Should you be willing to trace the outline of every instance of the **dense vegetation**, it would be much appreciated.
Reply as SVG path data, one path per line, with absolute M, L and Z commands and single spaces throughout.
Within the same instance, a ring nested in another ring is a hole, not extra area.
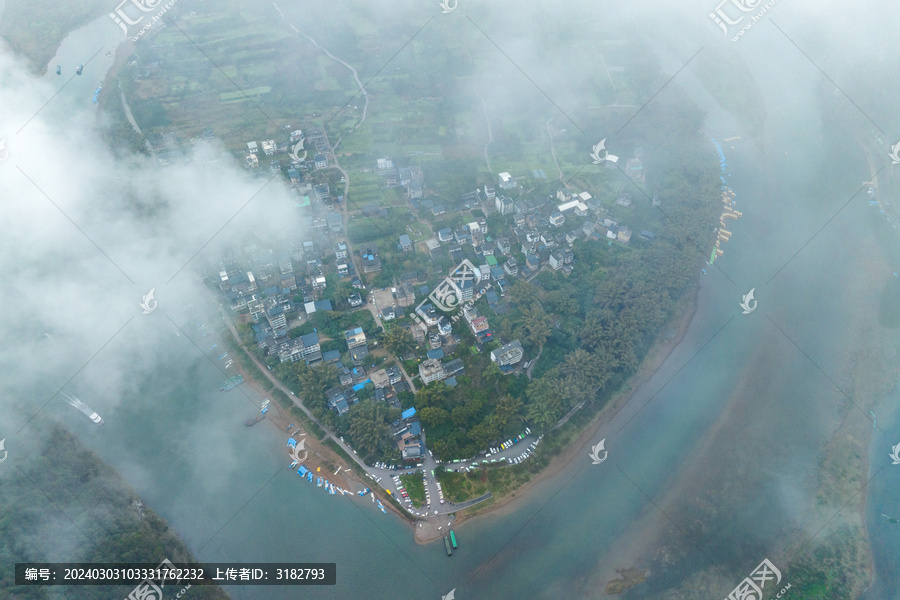
M 600 407 L 630 374 L 634 373 L 660 330 L 698 272 L 705 247 L 693 241 L 710 239 L 718 202 L 718 183 L 713 171 L 686 164 L 670 172 L 661 186 L 668 218 L 650 244 L 625 247 L 594 241 L 577 241 L 574 245 L 575 267 L 570 276 L 545 271 L 531 283 L 520 280 L 505 294 L 512 310 L 502 316 L 491 316 L 491 328 L 501 340 L 520 339 L 529 358 L 541 354 L 530 381 L 502 376 L 484 354 L 461 353 L 467 369 L 457 388 L 451 389 L 438 382 L 425 387 L 416 394 L 415 405 L 428 432 L 429 446 L 443 459 L 468 458 L 495 442 L 520 433 L 526 423 L 539 432 L 546 432 L 574 407 L 591 402 Z M 485 303 L 482 314 L 490 314 Z M 462 326 L 458 332 L 468 335 Z
M 54 443 L 45 445 L 41 453 L 6 473 L 0 491 L 0 565 L 13 565 L 18 562 L 50 562 L 43 548 L 51 544 L 61 548 L 71 548 L 68 562 L 134 562 L 158 564 L 166 557 L 173 562 L 194 562 L 194 557 L 160 517 L 140 503 L 138 496 L 95 454 L 83 446 L 79 439 L 60 426 L 51 426 L 48 432 Z M 122 600 L 134 586 L 80 586 L 76 589 L 63 587 L 64 596 L 88 600 Z M 43 587 L 14 587 L 14 573 L 11 567 L 0 570 L 0 597 L 38 600 L 52 597 Z M 218 586 L 193 586 L 189 597 L 211 600 L 229 598 Z
M 322 363 L 309 367 L 302 360 L 294 363 L 283 363 L 274 368 L 276 375 L 290 387 L 297 390 L 297 395 L 320 422 L 336 430 L 338 434 L 347 437 L 349 442 L 358 452 L 360 457 L 371 463 L 378 460 L 394 463 L 400 463 L 399 451 L 392 442 L 389 424 L 399 418 L 399 411 L 366 397 L 363 390 L 358 393 L 359 402 L 351 406 L 348 413 L 339 416 L 327 406 L 326 390 L 339 384 L 338 372 L 334 364 Z

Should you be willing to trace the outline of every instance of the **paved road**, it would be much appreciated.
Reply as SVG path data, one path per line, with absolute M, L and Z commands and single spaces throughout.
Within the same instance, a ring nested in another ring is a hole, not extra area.
M 367 470 L 382 478 L 381 485 L 395 494 L 407 510 L 414 515 L 422 517 L 428 516 L 434 517 L 436 510 L 438 515 L 445 515 L 456 512 L 489 498 L 490 494 L 459 504 L 454 504 L 447 501 L 441 505 L 436 481 L 431 472 L 439 466 L 431 454 L 427 452 L 426 458 L 420 470 L 425 473 L 426 488 L 429 493 L 430 503 L 418 509 L 412 507 L 411 503 L 403 500 L 392 478 L 399 475 L 415 473 L 418 469 L 412 468 L 391 470 L 372 467 Z M 524 439 L 514 444 L 510 448 L 486 457 L 481 455 L 471 460 L 444 464 L 445 469 L 461 472 L 472 468 L 472 463 L 481 463 L 493 461 L 498 465 L 509 464 L 511 460 L 529 451 L 530 444 L 540 439 L 532 435 L 527 435 Z M 426 436 L 424 430 L 421 438 L 425 443 Z
M 414 510 L 408 502 L 404 502 L 391 476 L 409 471 L 382 469 L 368 466 L 357 455 L 352 448 L 320 422 L 299 400 L 289 388 L 279 381 L 257 357 L 244 348 L 245 353 L 276 388 L 282 391 L 290 397 L 295 405 L 299 407 L 309 418 L 326 432 L 326 436 L 337 444 L 369 475 L 371 482 L 365 484 L 369 487 L 379 486 L 391 492 L 411 512 L 419 516 L 433 515 L 436 508 L 439 514 L 445 514 L 457 511 L 461 507 L 450 503 L 439 505 L 437 487 L 431 472 L 437 465 L 433 458 L 429 453 L 423 468 L 427 474 L 429 494 L 435 508 L 431 508 L 429 513 L 424 509 Z M 232 320 L 225 310 L 220 307 L 225 322 L 236 342 L 240 345 L 241 340 Z M 461 465 L 453 465 L 457 468 Z
M 269 370 L 267 366 L 245 348 L 243 348 L 240 337 L 232 321 L 226 311 L 222 308 L 223 319 L 228 327 L 237 343 L 241 346 L 245 353 L 268 379 L 274 384 L 276 388 L 288 395 L 296 406 L 300 408 L 307 416 L 312 421 L 322 428 L 326 433 L 327 437 L 331 439 L 347 452 L 354 461 L 368 471 L 369 469 L 364 463 L 349 446 L 331 432 L 298 400 L 293 392 L 276 378 Z

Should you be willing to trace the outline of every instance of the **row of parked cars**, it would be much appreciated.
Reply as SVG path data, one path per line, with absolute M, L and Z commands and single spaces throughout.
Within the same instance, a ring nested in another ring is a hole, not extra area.
M 411 503 L 409 496 L 402 483 L 398 475 L 394 475 L 393 478 L 397 490 L 401 495 L 407 503 Z
M 543 434 L 535 441 L 530 444 L 527 450 L 520 455 L 508 460 L 509 460 L 510 464 L 518 464 L 527 459 L 530 455 L 536 448 L 543 436 Z
M 501 444 L 499 447 L 492 447 L 486 455 L 488 457 L 494 454 L 497 454 L 510 448 L 515 444 L 524 439 L 527 435 L 531 433 L 531 429 L 526 427 L 525 432 L 516 437 L 509 439 Z

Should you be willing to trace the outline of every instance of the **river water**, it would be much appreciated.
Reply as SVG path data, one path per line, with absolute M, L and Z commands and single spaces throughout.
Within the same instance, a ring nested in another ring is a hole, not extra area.
M 847 240 L 868 236 L 872 224 L 865 201 L 851 202 L 820 235 L 816 232 L 856 191 L 869 172 L 861 153 L 842 154 L 821 145 L 821 123 L 812 98 L 779 85 L 786 73 L 810 73 L 803 59 L 787 55 L 768 77 L 759 63 L 751 66 L 766 94 L 769 119 L 762 149 L 746 141 L 724 146 L 742 217 L 715 268 L 700 280 L 696 315 L 682 343 L 619 416 L 601 430 L 594 441 L 606 437 L 610 460 L 593 467 L 585 452 L 568 467 L 536 486 L 512 513 L 490 515 L 459 528 L 460 549 L 449 559 L 440 543 L 417 547 L 407 526 L 359 497 L 328 496 L 287 469 L 284 435 L 266 425 L 246 429 L 242 422 L 254 412 L 244 393 L 217 391 L 222 375 L 185 340 L 173 336 L 170 362 L 151 378 L 136 382 L 134 392 L 115 401 L 98 396 L 92 404 L 108 421 L 101 430 L 79 422 L 72 427 L 138 491 L 148 505 L 162 515 L 203 562 L 336 562 L 338 586 L 298 589 L 287 587 L 230 587 L 233 598 L 438 598 L 454 587 L 459 598 L 518 598 L 603 597 L 602 585 L 616 569 L 631 566 L 621 557 L 637 546 L 647 524 L 661 523 L 657 536 L 666 544 L 692 543 L 732 572 L 736 583 L 767 554 L 781 551 L 770 540 L 799 522 L 795 507 L 809 499 L 799 482 L 816 465 L 817 441 L 827 431 L 841 395 L 828 378 L 841 382 L 849 297 L 840 282 L 853 280 L 863 257 L 846 247 Z M 701 539 L 680 540 L 668 533 L 660 509 L 683 476 L 698 483 L 697 498 L 714 491 L 718 481 L 697 471 L 719 474 L 748 467 L 736 454 L 756 456 L 739 503 L 721 509 L 722 519 L 710 525 Z M 106 16 L 67 37 L 45 78 L 62 83 L 78 62 L 87 63 L 83 77 L 73 79 L 47 111 L 91 109 L 90 97 L 113 60 L 104 54 L 122 38 Z M 900 467 L 876 477 L 869 489 L 867 516 L 880 580 L 867 598 L 892 598 L 900 573 L 888 556 L 900 550 L 900 526 L 887 524 L 879 514 L 900 515 L 894 492 L 900 482 Z M 747 133 L 709 97 L 687 71 L 679 81 L 710 114 L 708 132 L 718 139 Z M 875 434 L 870 450 L 872 475 L 885 463 L 890 446 L 900 441 L 900 419 L 886 411 L 878 423 L 892 435 Z M 742 432 L 725 444 L 713 433 L 727 421 L 724 408 L 744 407 L 752 396 L 757 408 L 746 412 Z M 754 286 L 759 308 L 743 316 L 738 302 Z M 771 44 L 762 28 L 740 43 Z M 106 351 L 124 350 L 124 342 L 114 342 Z M 809 246 L 792 260 L 794 253 L 815 236 Z M 63 64 L 63 76 L 56 78 L 55 64 Z M 159 325 L 150 319 L 136 328 Z

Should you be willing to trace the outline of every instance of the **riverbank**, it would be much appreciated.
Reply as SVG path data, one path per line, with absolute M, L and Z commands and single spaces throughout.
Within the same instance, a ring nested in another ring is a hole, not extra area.
M 315 472 L 321 466 L 321 471 L 316 473 L 335 485 L 354 493 L 365 487 L 352 474 L 350 467 L 330 448 L 312 432 L 299 423 L 272 398 L 264 419 L 254 427 L 266 426 L 278 429 L 286 441 L 290 437 L 288 429 L 291 424 L 290 431 L 294 431 L 298 428 L 302 429 L 302 433 L 292 437 L 298 439 L 303 433 L 307 434 L 302 440 L 308 453 L 307 459 L 300 463 Z M 253 390 L 247 396 L 271 397 L 271 393 L 253 375 L 248 369 L 243 368 L 240 361 L 234 361 L 232 368 L 237 367 L 232 374 L 241 374 L 244 378 L 243 386 Z M 248 413 L 234 416 L 238 420 L 243 421 L 259 413 L 259 409 L 252 413 L 248 402 Z M 285 445 L 285 459 L 289 465 L 293 460 L 290 447 Z M 224 393 L 241 393 L 239 390 Z M 340 472 L 334 473 L 340 466 Z
M 613 396 L 608 404 L 597 413 L 575 440 L 569 443 L 564 451 L 554 457 L 546 467 L 521 486 L 500 497 L 496 496 L 485 504 L 478 505 L 457 514 L 456 527 L 474 518 L 491 514 L 507 514 L 514 511 L 518 505 L 536 485 L 555 475 L 566 467 L 577 457 L 586 457 L 587 447 L 602 426 L 614 419 L 639 389 L 651 379 L 683 339 L 688 330 L 697 310 L 696 298 L 699 285 L 683 301 L 676 310 L 670 322 L 672 326 L 663 331 L 650 350 L 636 373 L 624 383 L 621 389 Z M 429 543 L 441 537 L 419 541 L 417 530 L 417 543 Z M 674 330 L 674 336 L 665 334 Z
M 457 527 L 474 518 L 491 514 L 507 514 L 513 511 L 535 486 L 558 473 L 584 452 L 587 445 L 601 427 L 613 419 L 627 404 L 637 391 L 653 376 L 683 339 L 697 310 L 696 299 L 698 288 L 694 288 L 676 309 L 668 327 L 661 333 L 635 374 L 624 383 L 622 387 L 567 447 L 553 458 L 547 466 L 523 484 L 500 497 L 496 496 L 484 503 L 451 515 L 442 515 L 409 523 L 417 544 L 427 545 L 443 539 L 448 521 Z M 324 466 L 323 470 L 333 474 L 337 467 L 343 467 L 338 476 L 327 477 L 331 481 L 353 493 L 366 487 L 378 490 L 384 500 L 383 492 L 378 485 L 366 485 L 339 455 L 308 431 L 304 439 L 311 458 L 304 463 L 308 468 L 319 460 Z M 279 405 L 273 401 L 263 423 L 279 428 L 287 437 L 286 427 L 296 421 Z M 245 384 L 262 398 L 272 393 L 248 370 L 243 368 L 239 361 L 235 361 L 236 371 L 244 376 Z M 408 517 L 390 502 L 384 502 L 386 507 L 408 522 Z

